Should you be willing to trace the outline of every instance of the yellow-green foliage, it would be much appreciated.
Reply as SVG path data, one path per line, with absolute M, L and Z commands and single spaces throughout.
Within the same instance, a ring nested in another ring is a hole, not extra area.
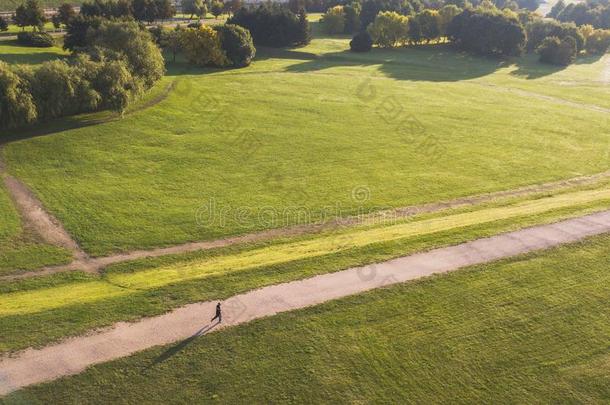
M 220 36 L 216 30 L 203 24 L 200 28 L 189 28 L 181 32 L 181 41 L 185 56 L 190 62 L 200 66 L 212 66 L 221 67 L 230 65 L 229 60 L 225 52 L 222 48 Z
M 322 16 L 321 21 L 325 31 L 329 34 L 335 34 L 344 33 L 346 20 L 343 6 L 338 5 L 328 9 L 326 13 Z
M 407 41 L 408 31 L 408 17 L 399 14 L 395 12 L 388 11 L 379 13 L 372 24 L 367 29 L 372 39 L 374 44 L 383 47 L 392 47 L 403 44 Z
M 590 25 L 584 25 L 579 28 L 581 33 L 585 39 L 585 48 L 588 54 L 605 54 L 610 48 L 610 30 L 599 29 L 595 29 Z
M 76 285 L 65 285 L 43 289 L 10 293 L 0 296 L 0 316 L 6 316 L 33 313 L 71 305 L 127 295 L 144 290 L 159 288 L 170 284 L 278 264 L 327 255 L 373 244 L 403 239 L 508 219 L 534 215 L 593 202 L 610 200 L 610 189 L 581 191 L 517 203 L 512 205 L 487 208 L 479 210 L 373 228 L 353 229 L 340 234 L 329 235 L 313 239 L 260 248 L 238 253 L 204 259 L 198 259 L 157 268 L 141 270 L 134 273 L 110 273 L 106 275 L 106 281 L 92 281 Z

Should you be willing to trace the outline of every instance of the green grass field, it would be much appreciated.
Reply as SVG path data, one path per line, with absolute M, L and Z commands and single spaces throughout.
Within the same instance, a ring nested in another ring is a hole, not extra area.
M 270 318 L 138 354 L 128 358 L 93 367 L 82 374 L 17 392 L 7 399 L 29 403 L 97 403 L 101 402 L 146 403 L 150 402 L 181 403 L 216 401 L 224 403 L 274 403 L 370 403 L 386 397 L 401 403 L 606 403 L 610 396 L 608 338 L 610 331 L 610 276 L 607 271 L 610 252 L 610 237 L 601 237 L 580 244 L 381 290 Z
M 539 64 L 528 56 L 510 64 L 462 55 L 442 46 L 374 51 L 363 56 L 347 53 L 348 39 L 320 38 L 304 49 L 274 51 L 260 49 L 255 63 L 246 69 L 224 71 L 191 69 L 181 64 L 170 66 L 167 80 L 176 80 L 176 88 L 162 103 L 116 122 L 68 130 L 11 144 L 3 151 L 10 171 L 28 183 L 87 251 L 94 255 L 208 239 L 286 225 L 288 221 L 260 222 L 258 213 L 269 208 L 278 214 L 288 209 L 305 209 L 308 221 L 328 216 L 328 207 L 335 208 L 332 214 L 347 215 L 362 211 L 434 201 L 602 171 L 608 168 L 608 114 L 570 103 L 585 101 L 609 107 L 608 87 L 598 85 L 606 67 L 606 60 L 588 61 L 560 71 Z M 213 204 L 213 221 L 202 222 L 196 218 Z M 366 189 L 366 200 L 353 200 L 353 190 Z M 570 85 L 557 84 L 571 79 Z
M 155 315 L 188 303 L 223 298 L 264 286 L 385 260 L 432 248 L 454 244 L 535 224 L 546 223 L 607 208 L 609 201 L 607 186 L 551 196 L 541 196 L 434 214 L 423 215 L 398 223 L 366 225 L 315 235 L 263 243 L 125 263 L 108 267 L 101 278 L 81 273 L 62 274 L 12 282 L 0 286 L 0 351 L 12 351 L 34 345 L 40 345 L 119 321 Z
M 4 40 L 0 39 L 0 60 L 12 64 L 36 65 L 49 60 L 53 60 L 65 56 L 69 54 L 58 46 L 47 48 L 24 47 L 19 45 L 16 40 Z
M 70 260 L 70 254 L 66 250 L 38 242 L 35 237 L 24 232 L 20 219 L 0 179 L 0 276 L 27 270 L 33 270 L 46 265 L 66 263 Z

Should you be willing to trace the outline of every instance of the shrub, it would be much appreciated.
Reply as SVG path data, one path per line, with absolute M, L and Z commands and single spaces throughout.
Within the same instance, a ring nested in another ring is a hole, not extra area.
M 232 65 L 236 67 L 244 67 L 249 65 L 254 57 L 256 52 L 251 36 L 248 30 L 237 25 L 229 24 L 225 24 L 214 27 L 220 34 L 220 40 L 222 49 L 223 49 Z
M 585 49 L 588 54 L 596 54 L 601 55 L 606 53 L 610 48 L 610 30 L 595 29 L 591 26 L 583 26 L 580 31 L 585 38 Z
M 15 23 L 20 27 L 31 26 L 37 28 L 40 32 L 43 27 L 46 20 L 43 8 L 37 0 L 27 0 L 25 4 L 18 6 L 15 12 L 14 19 Z
M 0 16 L 0 31 L 8 31 L 8 23 L 4 17 Z
M 98 93 L 92 90 L 89 81 L 76 71 L 76 68 L 63 61 L 52 61 L 44 63 L 34 71 L 30 78 L 29 86 L 36 106 L 38 120 L 42 121 L 62 116 L 76 114 L 82 112 L 94 110 L 100 101 L 100 97 Z
M 362 31 L 357 33 L 350 42 L 350 50 L 354 52 L 367 52 L 371 50 L 373 43 L 370 34 L 366 31 Z
M 516 17 L 494 10 L 477 9 L 477 10 L 466 9 L 454 18 L 449 25 L 447 34 L 457 47 L 476 54 L 494 56 L 511 56 L 521 54 L 525 44 L 526 37 L 525 30 Z
M 345 17 L 345 24 L 344 33 L 349 34 L 360 31 L 360 3 L 355 2 L 350 4 L 343 6 L 343 10 Z
M 540 61 L 543 62 L 557 65 L 566 66 L 574 62 L 576 57 L 577 51 L 576 41 L 573 37 L 568 37 L 561 39 L 557 37 L 548 37 L 544 39 L 537 51 L 540 56 Z
M 379 13 L 372 24 L 368 28 L 367 30 L 371 37 L 373 43 L 383 47 L 393 47 L 397 45 L 406 42 L 408 34 L 408 18 L 397 13 L 388 11 Z
M 408 36 L 410 41 L 414 43 L 420 43 L 424 41 L 428 43 L 433 40 L 438 39 L 441 33 L 441 20 L 438 12 L 434 10 L 424 10 L 409 19 L 409 31 Z
M 219 32 L 208 26 L 204 25 L 196 29 L 194 28 L 188 28 L 180 32 L 182 48 L 187 59 L 192 63 L 201 66 L 214 66 L 219 67 L 228 66 L 230 62 L 225 52 L 222 48 L 221 40 Z
M 113 51 L 124 56 L 131 74 L 137 79 L 141 81 L 145 88 L 150 87 L 165 74 L 165 66 L 163 57 L 160 50 L 153 41 L 151 35 L 146 29 L 141 27 L 136 22 L 128 22 L 106 21 L 101 24 L 98 28 L 91 28 L 87 33 L 87 43 L 89 47 L 97 47 Z
M 331 34 L 336 34 L 343 33 L 345 29 L 346 19 L 344 13 L 344 7 L 339 5 L 328 9 L 321 19 L 321 23 L 326 33 Z
M 561 23 L 557 21 L 549 19 L 540 19 L 532 22 L 527 25 L 527 50 L 530 52 L 536 50 L 541 45 L 545 38 L 550 37 L 555 37 L 562 39 L 569 36 L 576 40 L 578 52 L 584 49 L 584 37 L 575 24 L 571 23 Z
M 447 4 L 439 10 L 439 23 L 440 33 L 442 36 L 446 36 L 448 27 L 451 22 L 455 16 L 459 15 L 463 11 L 454 4 Z
M 268 4 L 253 8 L 243 8 L 237 11 L 226 23 L 239 25 L 249 30 L 256 45 L 262 45 L 276 47 L 281 47 L 299 45 L 308 43 L 310 39 L 309 28 L 309 24 L 304 13 L 300 13 L 298 16 L 285 7 L 278 5 Z
M 17 35 L 17 39 L 18 43 L 25 46 L 38 47 L 50 47 L 54 46 L 54 41 L 53 37 L 49 34 L 44 32 L 19 32 Z
M 36 109 L 31 94 L 25 81 L 12 71 L 10 66 L 4 62 L 0 61 L 0 128 L 13 128 L 31 123 L 36 120 Z
M 64 38 L 64 49 L 75 52 L 88 46 L 87 37 L 87 33 L 89 29 L 96 29 L 101 25 L 104 20 L 99 17 L 87 17 L 82 15 L 78 15 L 70 20 L 66 25 L 67 29 Z

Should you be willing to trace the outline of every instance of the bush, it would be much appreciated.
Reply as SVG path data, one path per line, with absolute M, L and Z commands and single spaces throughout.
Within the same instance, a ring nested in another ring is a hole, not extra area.
M 26 46 L 37 47 L 51 47 L 55 45 L 53 37 L 49 34 L 45 32 L 19 32 L 17 35 L 17 42 L 22 45 Z
M 278 5 L 267 4 L 254 8 L 243 8 L 237 11 L 227 22 L 229 24 L 235 24 L 248 29 L 256 45 L 262 45 L 276 47 L 281 47 L 299 45 L 308 43 L 310 39 L 309 29 L 309 24 L 304 14 L 298 16 L 285 7 Z
M 371 37 L 367 31 L 362 31 L 357 33 L 350 42 L 350 50 L 354 52 L 367 52 L 371 50 L 373 43 Z
M 326 33 L 331 34 L 336 34 L 343 33 L 345 29 L 346 19 L 344 13 L 344 6 L 334 6 L 336 7 L 329 8 L 326 12 L 322 17 L 320 21 Z
M 88 44 L 87 39 L 87 33 L 89 29 L 96 29 L 101 25 L 104 20 L 99 17 L 87 17 L 82 15 L 78 15 L 71 19 L 66 25 L 66 33 L 64 37 L 64 49 L 75 52 L 87 47 Z
M 409 34 L 408 32 L 409 41 L 415 43 L 420 43 L 425 41 L 427 43 L 440 37 L 441 33 L 441 19 L 438 12 L 434 10 L 424 10 L 409 19 Z
M 343 10 L 345 17 L 345 24 L 344 33 L 351 34 L 360 30 L 360 5 L 358 2 L 354 2 L 354 3 L 343 6 Z
M 220 36 L 221 46 L 225 52 L 231 64 L 236 67 L 244 67 L 250 65 L 251 61 L 254 57 L 256 52 L 251 35 L 248 30 L 237 25 L 229 24 L 225 24 L 214 27 L 215 30 L 219 32 Z
M 0 128 L 7 129 L 13 128 L 28 124 L 35 121 L 36 117 L 36 109 L 30 92 L 26 82 L 13 72 L 10 66 L 4 62 L 0 61 Z
M 112 51 L 124 56 L 129 70 L 133 77 L 140 81 L 145 88 L 149 88 L 165 74 L 165 65 L 163 57 L 159 48 L 153 41 L 151 34 L 144 28 L 140 27 L 136 22 L 105 21 L 97 28 L 91 28 L 87 33 L 87 41 L 88 47 L 97 47 Z
M 380 12 L 367 30 L 374 44 L 383 47 L 393 47 L 398 44 L 402 44 L 406 42 L 409 30 L 408 23 L 408 17 L 399 14 L 395 12 Z
M 525 45 L 526 37 L 525 30 L 516 17 L 494 10 L 477 9 L 477 10 L 466 9 L 454 18 L 449 25 L 447 33 L 449 38 L 457 46 L 462 49 L 476 54 L 492 56 L 511 56 L 521 54 Z
M 601 55 L 606 53 L 610 48 L 610 30 L 594 29 L 590 26 L 581 26 L 581 32 L 585 38 L 585 49 L 588 54 L 594 54 Z
M 572 37 L 568 37 L 561 39 L 557 37 L 546 37 L 543 41 L 537 51 L 540 56 L 540 61 L 543 62 L 562 66 L 566 66 L 574 62 L 576 58 L 577 52 L 576 40 Z
M 0 31 L 8 31 L 8 23 L 4 17 L 0 16 Z
M 180 32 L 182 48 L 186 57 L 190 62 L 199 66 L 210 66 L 221 67 L 228 66 L 230 62 L 225 52 L 222 48 L 221 40 L 219 32 L 208 26 L 204 25 L 196 29 L 194 28 L 188 28 Z
M 576 40 L 578 52 L 584 49 L 584 37 L 575 24 L 571 23 L 561 23 L 557 21 L 549 19 L 540 19 L 532 22 L 527 25 L 527 48 L 528 52 L 534 51 L 541 45 L 545 38 L 550 37 L 555 37 L 562 39 L 569 36 Z
M 447 4 L 439 10 L 439 19 L 440 31 L 442 36 L 446 36 L 448 27 L 451 22 L 455 16 L 459 15 L 463 11 L 454 4 Z
M 36 107 L 38 120 L 42 121 L 62 116 L 95 110 L 100 102 L 100 97 L 98 93 L 92 90 L 89 81 L 76 71 L 76 68 L 63 61 L 53 61 L 44 63 L 32 73 L 29 79 L 29 85 Z

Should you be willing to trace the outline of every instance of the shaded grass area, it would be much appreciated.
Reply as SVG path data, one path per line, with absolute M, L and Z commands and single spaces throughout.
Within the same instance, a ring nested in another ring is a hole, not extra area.
M 165 267 L 193 267 L 193 263 L 202 263 L 223 260 L 226 256 L 246 254 L 255 247 L 247 246 L 192 253 L 187 255 L 150 259 L 116 265 L 107 270 L 102 280 L 80 273 L 71 273 L 12 282 L 0 287 L 1 308 L 5 308 L 5 302 L 16 297 L 27 297 L 26 310 L 28 305 L 48 308 L 41 312 L 20 314 L 0 317 L 0 351 L 11 351 L 34 345 L 42 345 L 70 335 L 77 335 L 96 327 L 105 326 L 121 320 L 133 320 L 143 316 L 152 316 L 191 302 L 225 298 L 260 287 L 303 278 L 365 264 L 377 262 L 427 249 L 454 244 L 519 228 L 525 226 L 553 221 L 606 208 L 607 202 L 589 204 L 578 208 L 572 207 L 528 217 L 510 219 L 413 237 L 355 247 L 320 256 L 296 259 L 280 263 L 209 276 L 204 279 L 187 279 L 181 282 L 152 289 L 130 290 L 107 283 L 115 276 L 134 274 L 156 268 L 162 273 Z M 63 292 L 80 291 L 80 303 L 72 301 L 72 305 L 65 301 L 66 295 L 53 295 L 52 291 Z M 88 301 L 89 296 L 100 299 Z
M 12 64 L 36 65 L 48 61 L 66 57 L 69 54 L 61 48 L 57 46 L 46 48 L 27 47 L 19 45 L 16 40 L 0 40 L 0 61 Z
M 454 403 L 606 403 L 610 395 L 610 354 L 608 346 L 610 311 L 609 237 L 600 237 L 579 244 L 392 287 L 257 321 L 94 367 L 79 375 L 19 391 L 8 397 L 7 402 L 50 403 L 148 402 L 185 403 L 215 400 L 222 403 L 322 403 L 375 403 L 381 398 L 403 403 L 449 402 Z
M 12 173 L 25 180 L 89 253 L 95 255 L 209 239 L 317 220 L 328 214 L 328 207 L 338 208 L 331 215 L 338 216 L 482 193 L 606 170 L 608 166 L 608 115 L 510 92 L 483 83 L 483 79 L 496 84 L 508 80 L 531 89 L 530 81 L 549 89 L 556 85 L 545 78 L 528 80 L 510 74 L 515 66 L 460 54 L 444 46 L 388 51 L 380 50 L 364 55 L 348 54 L 346 39 L 317 39 L 309 47 L 279 51 L 260 50 L 258 60 L 250 68 L 225 71 L 172 67 L 169 75 L 178 80 L 175 90 L 159 105 L 118 121 L 67 130 L 50 136 L 13 143 L 6 148 L 5 156 Z M 272 209 L 278 218 L 285 210 L 298 209 L 306 212 L 305 218 L 282 218 L 269 222 L 259 220 L 262 209 Z M 369 198 L 363 202 L 352 199 L 354 189 L 367 189 Z M 211 218 L 200 218 L 214 206 Z M 586 91 L 579 87 L 571 89 L 576 93 Z M 569 75 L 572 67 L 559 73 Z

